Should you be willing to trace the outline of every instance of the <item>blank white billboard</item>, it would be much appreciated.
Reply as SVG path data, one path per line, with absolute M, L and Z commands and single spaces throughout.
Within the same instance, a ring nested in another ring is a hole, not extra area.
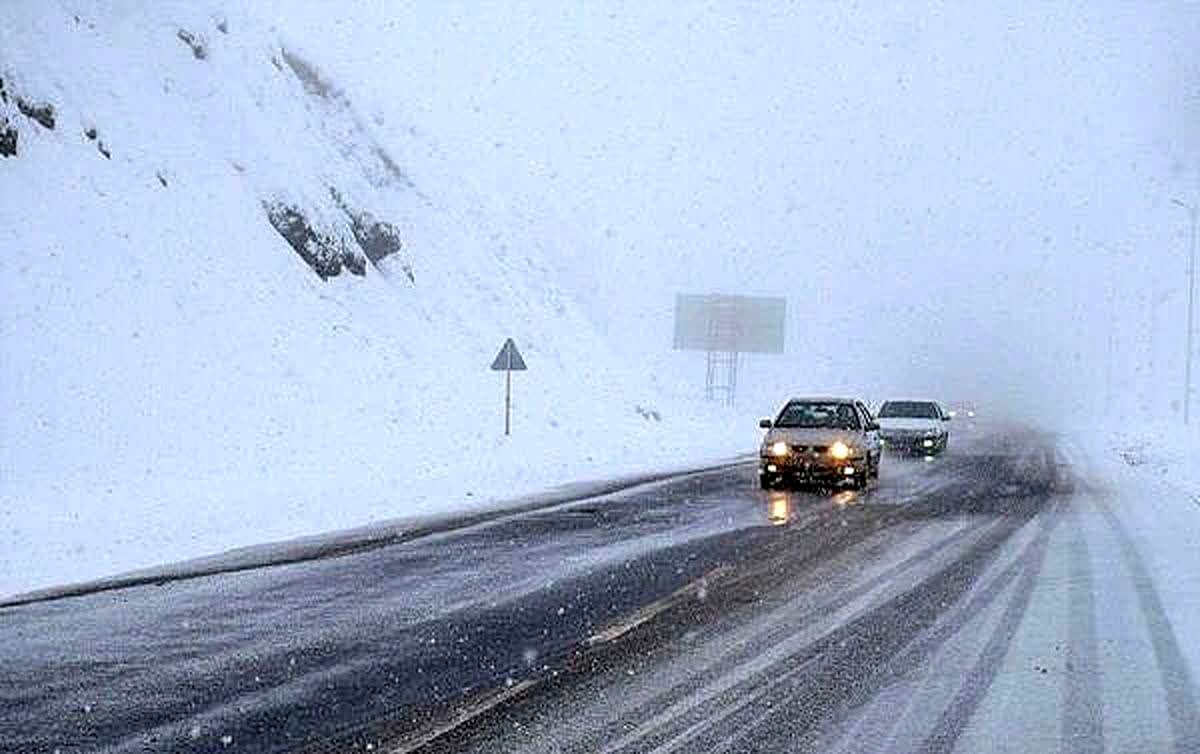
M 674 349 L 755 353 L 783 353 L 785 338 L 786 299 L 775 297 L 732 296 L 715 294 L 705 295 L 677 294 L 675 314 Z

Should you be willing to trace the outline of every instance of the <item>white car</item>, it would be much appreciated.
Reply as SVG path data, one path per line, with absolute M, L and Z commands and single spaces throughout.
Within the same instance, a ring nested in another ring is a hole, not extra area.
M 930 456 L 938 455 L 946 449 L 948 442 L 946 422 L 950 421 L 950 417 L 937 402 L 926 400 L 893 400 L 882 403 L 876 418 L 880 426 L 880 436 L 887 450 L 891 452 Z

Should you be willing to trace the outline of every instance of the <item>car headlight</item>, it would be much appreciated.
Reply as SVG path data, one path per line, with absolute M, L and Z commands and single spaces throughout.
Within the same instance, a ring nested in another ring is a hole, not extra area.
M 830 447 L 829 451 L 832 457 L 838 460 L 843 460 L 849 457 L 851 453 L 851 448 L 845 443 L 841 441 L 835 441 Z
M 770 456 L 780 457 L 788 455 L 790 450 L 788 444 L 782 441 L 773 442 L 769 447 L 768 452 Z

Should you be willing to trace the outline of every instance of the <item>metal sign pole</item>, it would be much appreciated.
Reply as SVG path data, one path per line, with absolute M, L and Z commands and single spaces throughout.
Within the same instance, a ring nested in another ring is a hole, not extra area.
M 511 370 L 505 370 L 506 380 L 505 411 L 505 435 L 509 437 L 511 429 Z
M 1194 349 L 1193 344 L 1195 320 L 1194 310 L 1195 306 L 1196 268 L 1197 224 L 1200 207 L 1192 206 L 1189 210 L 1191 222 L 1191 242 L 1189 252 L 1188 278 L 1187 317 L 1187 327 L 1185 369 L 1184 425 L 1190 424 L 1191 395 L 1192 391 L 1192 364 Z
M 1191 227 L 1187 274 L 1187 308 L 1183 413 L 1183 421 L 1185 425 L 1190 424 L 1190 416 L 1193 346 L 1194 314 L 1195 309 L 1197 224 L 1200 213 L 1200 205 L 1186 203 L 1178 199 L 1172 199 L 1172 203 L 1188 211 Z
M 512 390 L 512 371 L 525 371 L 527 367 L 513 340 L 509 338 L 505 342 L 491 366 L 492 371 L 505 371 L 505 387 L 504 430 L 505 436 L 509 436 L 511 432 Z

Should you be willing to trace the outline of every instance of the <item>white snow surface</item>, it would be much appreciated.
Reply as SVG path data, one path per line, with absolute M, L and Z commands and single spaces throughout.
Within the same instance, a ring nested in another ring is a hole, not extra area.
M 213 3 L 80 2 L 8 2 L 0 32 L 0 75 L 10 96 L 0 112 L 19 131 L 18 156 L 0 161 L 0 496 L 0 596 L 385 519 L 479 506 L 564 482 L 720 458 L 753 449 L 757 436 L 747 418 L 696 400 L 695 379 L 647 373 L 633 354 L 669 344 L 658 331 L 602 334 L 577 303 L 592 281 L 553 260 L 569 239 L 550 217 L 542 224 L 514 216 L 501 197 L 481 195 L 440 156 L 436 143 L 410 127 L 366 115 L 301 47 L 252 15 Z M 352 207 L 398 227 L 405 249 L 358 275 L 320 280 L 269 224 L 262 203 L 281 200 L 300 207 L 319 228 L 354 247 L 348 219 L 331 197 L 332 188 Z M 514 376 L 514 436 L 502 436 L 503 377 L 487 368 L 505 337 L 514 337 L 530 369 Z M 55 106 L 56 126 L 50 131 L 16 111 L 15 96 Z M 200 58 L 178 34 L 182 29 L 204 47 Z
M 1190 428 L 1176 423 L 1156 423 L 1148 426 L 1110 431 L 1102 451 L 1110 458 L 1120 458 L 1127 468 L 1158 479 L 1186 497 L 1193 496 L 1200 514 L 1200 422 Z
M 1091 476 L 1091 483 L 1103 485 L 1101 490 L 1110 494 L 1110 508 L 1125 527 L 1143 559 L 1191 669 L 1192 677 L 1200 676 L 1200 643 L 1193 639 L 1200 634 L 1200 559 L 1200 426 L 1186 427 L 1177 423 L 1156 423 L 1143 426 L 1131 426 L 1115 431 L 1095 430 L 1075 440 L 1088 459 L 1083 471 Z

